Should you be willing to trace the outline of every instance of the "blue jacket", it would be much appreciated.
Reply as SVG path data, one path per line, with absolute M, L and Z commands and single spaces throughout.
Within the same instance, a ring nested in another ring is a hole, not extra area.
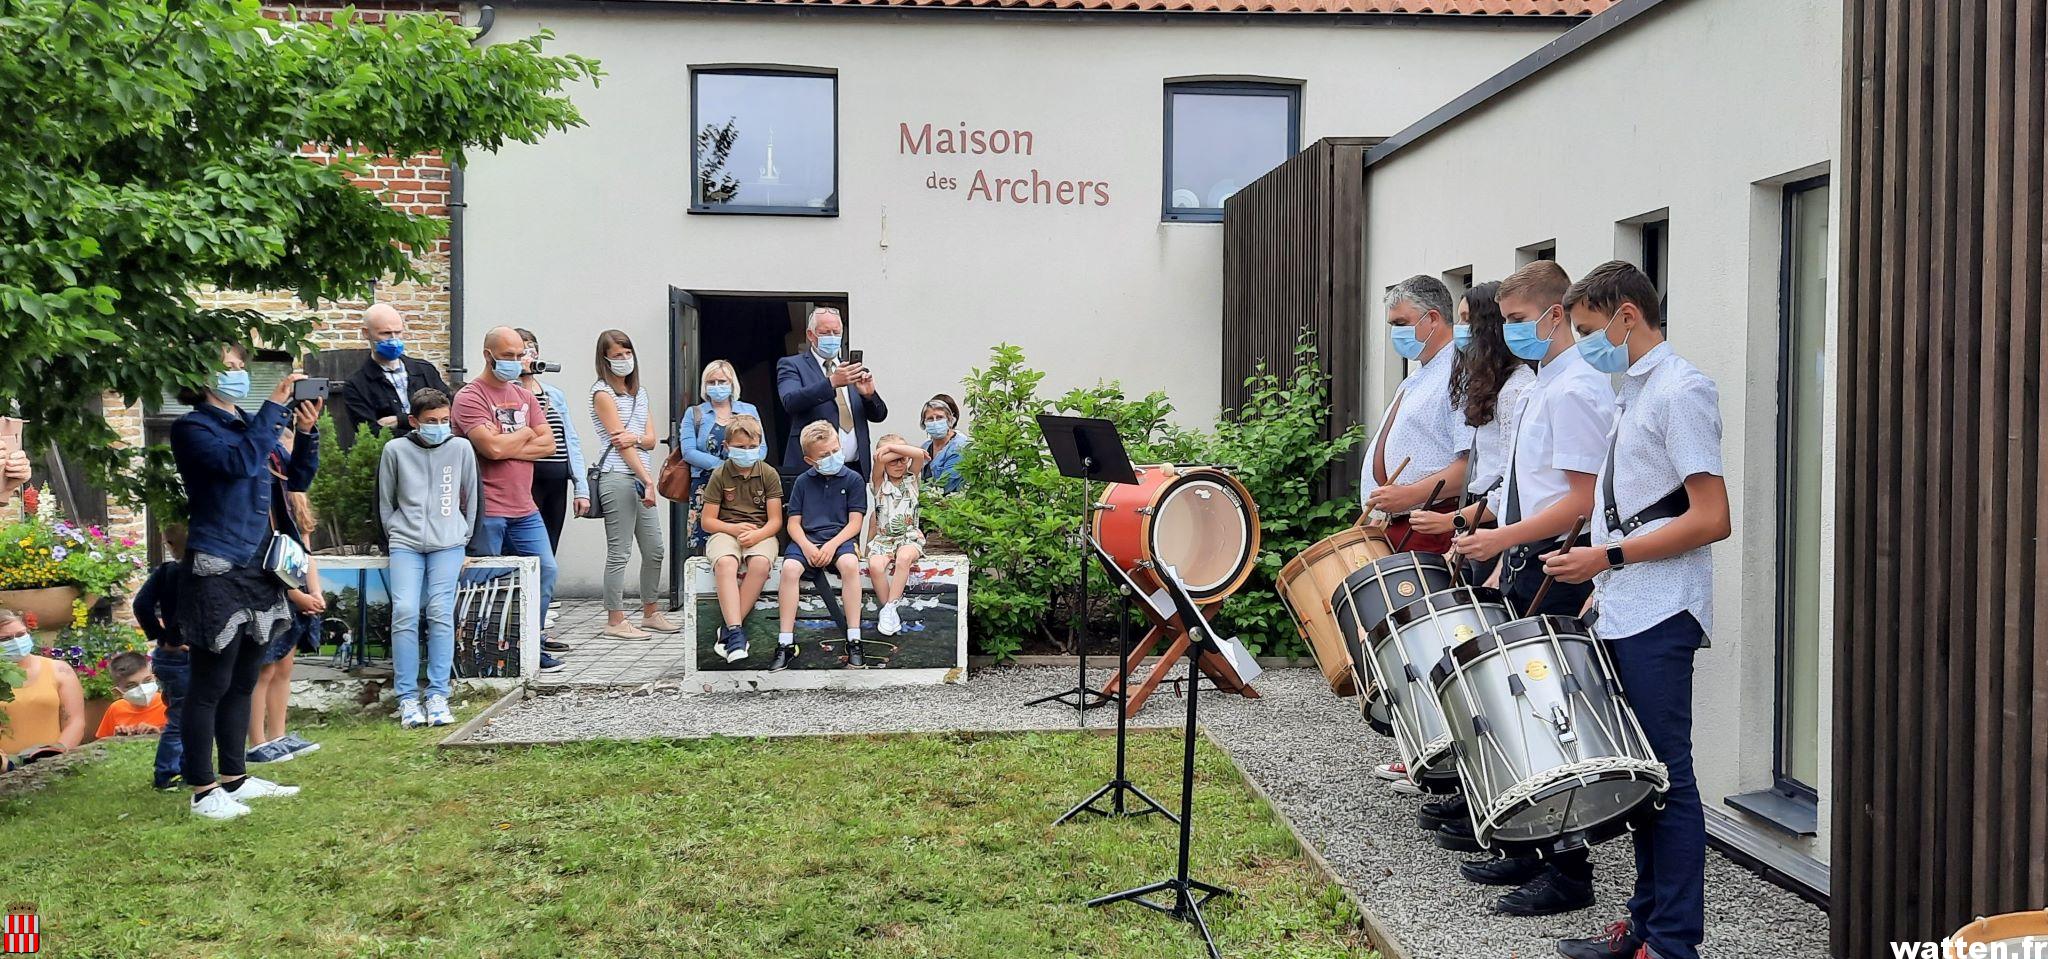
M 171 448 L 188 500 L 188 550 L 213 554 L 242 566 L 259 563 L 270 531 L 273 479 L 267 468 L 271 451 L 283 452 L 277 437 L 288 419 L 286 407 L 267 400 L 255 415 L 239 410 L 232 413 L 204 404 L 181 417 L 172 427 Z M 303 492 L 310 487 L 318 466 L 318 434 L 306 434 L 297 442 L 286 467 L 286 489 Z
M 573 491 L 572 498 L 583 499 L 590 498 L 585 460 L 574 419 L 569 415 L 570 408 L 564 391 L 550 383 L 541 380 L 541 386 L 549 404 L 561 411 L 565 434 L 564 439 Z
M 837 425 L 838 411 L 831 386 L 813 353 L 807 352 L 782 358 L 777 361 L 777 387 L 781 405 L 790 417 L 783 464 L 783 473 L 799 473 L 808 468 L 800 442 L 801 430 L 812 422 L 822 420 Z M 864 396 L 850 384 L 844 390 L 848 397 L 854 423 L 858 449 L 842 451 L 849 462 L 857 461 L 864 476 L 871 461 L 870 423 L 882 423 L 887 417 L 887 408 L 880 395 Z
M 726 460 L 718 454 L 710 451 L 710 436 L 717 425 L 715 409 L 709 401 L 703 401 L 677 418 L 677 429 L 680 436 L 680 448 L 686 461 L 692 468 L 693 482 L 701 479 Z M 733 399 L 731 406 L 733 416 L 747 415 L 759 418 L 758 409 L 749 403 Z

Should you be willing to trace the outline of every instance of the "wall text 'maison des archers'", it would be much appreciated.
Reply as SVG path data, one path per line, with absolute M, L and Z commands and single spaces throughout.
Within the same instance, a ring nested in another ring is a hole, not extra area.
M 1086 179 L 1047 179 L 1036 167 L 1025 171 L 1028 175 L 995 175 L 985 168 L 974 171 L 965 188 L 968 201 L 1028 205 L 1083 205 L 1106 206 L 1110 201 L 1110 185 L 1105 181 Z M 963 121 L 954 128 L 926 123 L 914 128 L 908 123 L 899 123 L 899 155 L 996 155 L 1033 156 L 1035 151 L 1035 137 L 1031 130 L 970 129 Z M 952 192 L 962 189 L 960 178 L 934 171 L 927 177 L 926 188 Z

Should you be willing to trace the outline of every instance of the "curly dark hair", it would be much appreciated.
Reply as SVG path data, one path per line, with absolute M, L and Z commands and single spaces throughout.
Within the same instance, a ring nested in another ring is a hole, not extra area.
M 1503 332 L 1503 317 L 1496 300 L 1499 282 L 1493 281 L 1473 286 L 1463 297 L 1469 313 L 1470 337 L 1466 347 L 1457 355 L 1452 374 L 1451 399 L 1453 406 L 1463 410 L 1467 425 L 1477 428 L 1491 423 L 1497 415 L 1498 393 L 1517 367 L 1525 364 L 1506 347 Z

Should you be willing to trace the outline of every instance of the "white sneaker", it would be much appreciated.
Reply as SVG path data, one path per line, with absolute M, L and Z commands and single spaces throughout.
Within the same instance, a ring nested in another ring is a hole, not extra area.
M 895 636 L 901 631 L 901 619 L 894 602 L 882 606 L 877 616 L 877 632 L 884 636 Z
M 196 800 L 189 803 L 191 814 L 218 821 L 230 820 L 248 814 L 251 810 L 223 788 L 217 787 L 200 795 Z
M 284 798 L 294 796 L 299 793 L 301 787 L 282 785 L 256 776 L 245 776 L 231 795 L 233 799 L 243 802 L 250 799 L 261 798 Z M 224 788 L 216 791 L 225 792 Z
M 1379 765 L 1372 770 L 1374 776 L 1380 779 L 1391 782 L 1404 782 L 1408 779 L 1405 765 L 1399 762 Z
M 427 724 L 428 718 L 418 699 L 409 697 L 399 700 L 399 720 L 403 728 L 417 728 Z
M 1405 780 L 1389 781 L 1388 788 L 1399 795 L 1419 796 L 1424 791 L 1418 786 Z
M 555 628 L 557 616 L 555 609 L 550 609 L 544 614 L 543 632 L 551 631 Z
M 426 721 L 429 726 L 443 726 L 453 724 L 455 720 L 446 698 L 439 695 L 430 695 L 426 701 Z

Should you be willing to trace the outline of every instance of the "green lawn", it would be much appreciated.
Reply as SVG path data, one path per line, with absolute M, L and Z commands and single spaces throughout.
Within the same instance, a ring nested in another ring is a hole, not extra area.
M 1075 734 L 881 739 L 600 743 L 481 751 L 435 749 L 441 731 L 405 731 L 386 721 L 351 720 L 300 731 L 326 744 L 322 753 L 275 768 L 274 778 L 306 787 L 298 798 L 260 803 L 241 821 L 211 824 L 186 815 L 183 798 L 147 789 L 152 742 L 114 743 L 110 758 L 42 792 L 0 802 L 0 900 L 38 904 L 47 956 L 471 956 L 900 957 L 1196 957 L 1201 949 L 1187 927 L 1132 905 L 1085 909 L 1085 898 L 1167 876 L 1173 865 L 1173 829 L 1156 818 L 1050 827 L 1051 819 L 1102 782 L 1112 740 Z M 1297 856 L 1287 831 L 1238 780 L 1227 759 L 1205 745 L 1198 758 L 1196 876 L 1239 891 L 1209 914 L 1225 954 L 1242 958 L 1369 956 L 1348 901 Z M 1178 735 L 1133 734 L 1133 777 L 1169 806 L 1177 804 Z

